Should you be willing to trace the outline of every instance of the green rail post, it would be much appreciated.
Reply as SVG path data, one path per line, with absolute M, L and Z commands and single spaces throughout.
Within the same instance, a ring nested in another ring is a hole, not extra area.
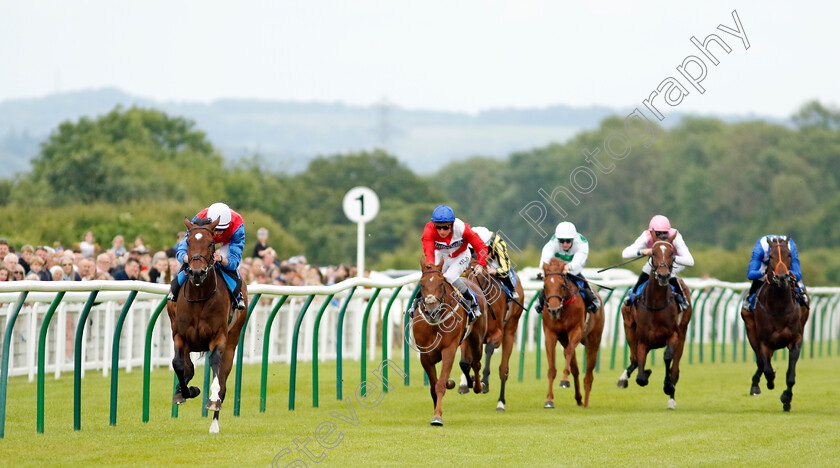
M 534 303 L 538 298 L 539 292 L 533 296 L 524 312 L 524 316 L 519 319 L 525 323 L 522 329 L 521 349 L 520 350 L 519 373 L 518 378 L 519 382 L 523 382 L 524 378 L 525 349 L 527 344 L 528 316 Z
M 210 386 L 211 374 L 210 353 L 209 352 L 205 354 L 204 371 L 203 390 L 202 388 L 203 396 L 201 408 L 201 417 L 207 417 L 209 413 L 208 412 L 207 405 L 209 402 L 209 388 Z
M 381 291 L 381 288 L 376 288 L 371 298 L 369 299 L 368 304 L 364 313 L 362 322 L 361 353 L 361 378 L 360 382 L 366 382 L 367 350 L 368 320 L 371 309 L 378 296 Z M 362 388 L 362 396 L 366 396 L 366 384 Z
M 339 314 L 337 326 L 337 343 L 336 345 L 337 367 L 336 371 L 337 375 L 336 389 L 337 395 L 337 400 L 342 400 L 343 388 L 343 337 L 343 327 L 345 314 L 351 298 L 356 289 L 355 285 L 351 290 Z
M 616 353 L 619 331 L 619 325 L 621 318 L 621 308 L 625 299 L 631 288 L 629 286 L 624 292 L 622 296 L 618 305 L 614 322 L 613 339 L 613 343 L 611 353 L 610 370 L 614 370 L 615 366 L 615 361 Z
M 144 354 L 143 396 L 142 421 L 145 423 L 149 421 L 149 405 L 150 383 L 151 361 L 151 344 L 153 332 L 158 318 L 161 312 L 166 305 L 168 300 L 167 298 L 163 298 L 159 305 L 151 316 L 146 331 Z
M 704 362 L 704 350 L 705 312 L 706 314 L 705 306 L 709 297 L 716 288 L 712 287 L 708 291 L 703 297 L 700 312 L 700 318 L 699 353 L 699 362 L 702 363 Z
M 137 295 L 138 291 L 135 290 L 130 292 L 115 326 L 112 348 L 111 379 L 110 408 L 110 426 L 116 426 L 117 414 L 118 379 L 119 365 L 119 346 L 121 337 L 121 333 L 123 325 L 131 306 Z
M 296 378 L 297 358 L 297 349 L 298 345 L 300 328 L 304 317 L 315 296 L 314 294 L 308 296 L 297 317 L 294 327 L 291 351 L 290 383 L 289 398 L 289 410 L 294 410 Z
M 245 334 L 247 327 L 252 315 L 253 311 L 258 303 L 260 298 L 261 294 L 255 294 L 249 301 L 247 315 L 241 331 L 236 352 L 236 366 L 235 381 L 234 404 L 233 415 L 236 417 L 240 416 L 241 398 L 241 387 L 243 367 L 243 361 Z
M 596 363 L 595 372 L 600 372 L 600 360 L 601 354 L 599 348 L 598 353 L 596 359 Z M 605 299 L 602 300 L 602 309 L 606 304 L 609 300 L 614 292 L 614 288 L 613 290 L 609 290 L 609 291 Z
M 260 412 L 264 413 L 266 409 L 267 385 L 267 375 L 269 347 L 269 340 L 273 322 L 279 310 L 288 298 L 288 295 L 282 295 L 273 308 L 267 319 L 263 342 L 263 349 L 261 367 L 261 379 L 260 402 Z
M 8 369 L 10 357 L 9 354 L 14 325 L 28 293 L 27 291 L 22 291 L 20 295 L 13 311 L 8 320 L 3 342 L 2 362 L 0 364 L 0 438 L 4 438 L 5 428 L 6 400 L 7 394 Z
M 721 300 L 727 291 L 726 289 L 722 289 L 719 295 L 714 304 L 712 314 L 712 327 L 710 343 L 711 343 L 711 362 L 715 363 L 716 358 L 716 354 L 715 349 L 716 343 L 718 312 L 718 307 Z M 725 320 L 725 313 L 724 315 L 724 322 Z
M 542 317 L 540 313 L 536 318 L 535 343 L 536 348 L 535 367 L 536 379 L 540 381 L 541 371 L 541 358 L 542 354 L 541 351 L 542 345 L 541 341 L 542 333 Z
M 833 336 L 831 332 L 831 327 L 834 322 L 834 318 L 835 312 L 837 308 L 837 300 L 840 296 L 834 296 L 831 300 L 830 305 L 831 309 L 830 310 L 831 312 L 829 320 L 829 341 L 828 356 L 832 355 L 831 354 L 831 349 L 833 340 Z M 840 342 L 838 342 L 838 346 L 837 348 L 840 352 Z
M 694 341 L 695 331 L 696 325 L 698 321 L 696 320 L 689 322 L 689 333 L 688 331 L 689 339 L 689 364 L 693 363 L 694 349 Z M 699 298 L 702 293 L 702 290 L 696 290 L 689 294 L 694 296 L 691 302 L 692 306 L 693 315 L 696 309 L 694 306 L 697 302 Z
M 721 358 L 721 362 L 724 363 L 726 355 L 726 330 L 727 332 L 726 322 L 727 314 L 730 301 L 737 295 L 736 291 L 733 288 L 730 295 L 724 304 L 721 335 L 721 346 L 720 350 Z M 736 316 L 733 320 L 737 322 L 738 318 L 736 310 Z
M 320 322 L 323 314 L 335 295 L 330 293 L 325 300 L 316 317 L 313 329 L 312 363 L 312 374 L 313 396 L 313 407 L 319 407 L 319 402 L 318 363 L 318 348 L 319 338 L 318 340 Z
M 74 354 L 75 358 L 74 373 L 74 430 L 81 430 L 81 382 L 83 339 L 83 332 L 91 309 L 98 291 L 92 291 L 82 311 L 76 331 Z
M 37 422 L 36 424 L 38 433 L 44 433 L 44 391 L 45 383 L 44 381 L 45 365 L 46 340 L 48 328 L 54 313 L 66 293 L 62 291 L 57 293 L 48 311 L 43 320 L 40 332 L 38 350 L 38 370 L 37 393 Z
M 179 405 L 173 403 L 171 406 L 171 418 L 178 418 L 179 412 Z M 173 385 L 172 394 L 174 395 L 177 389 L 179 383 L 177 375 L 173 371 Z
M 404 385 L 409 386 L 410 382 L 409 359 L 409 338 L 408 334 L 410 333 L 409 324 L 410 319 L 409 314 L 404 312 L 403 325 L 403 347 L 404 367 L 403 367 L 405 374 Z M 420 289 L 420 284 L 419 281 L 411 297 L 410 301 L 413 301 L 413 298 L 416 297 Z
M 817 329 L 816 325 L 819 319 L 819 304 L 814 308 L 811 320 L 811 341 L 809 345 L 810 351 L 810 358 L 814 358 L 814 344 L 816 340 L 816 335 Z M 823 302 L 828 302 L 826 301 L 820 301 Z
M 389 313 L 393 303 L 397 297 L 403 286 L 398 286 L 389 300 L 386 306 L 386 309 L 383 315 L 382 338 L 382 358 L 381 362 L 383 363 L 383 392 L 388 393 L 388 366 L 384 364 L 388 361 L 388 355 L 387 336 L 390 328 L 388 323 Z

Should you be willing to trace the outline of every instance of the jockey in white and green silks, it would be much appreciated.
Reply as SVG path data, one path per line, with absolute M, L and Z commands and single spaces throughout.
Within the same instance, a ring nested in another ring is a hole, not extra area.
M 563 273 L 568 275 L 570 279 L 574 280 L 581 290 L 588 312 L 595 313 L 601 305 L 599 299 L 592 291 L 589 284 L 581 274 L 588 258 L 589 246 L 587 239 L 582 235 L 578 233 L 573 223 L 569 222 L 561 222 L 556 226 L 555 233 L 542 249 L 540 267 L 550 262 L 552 258 L 559 258 L 565 262 Z M 541 313 L 545 299 L 544 291 L 540 291 L 539 302 L 536 310 Z

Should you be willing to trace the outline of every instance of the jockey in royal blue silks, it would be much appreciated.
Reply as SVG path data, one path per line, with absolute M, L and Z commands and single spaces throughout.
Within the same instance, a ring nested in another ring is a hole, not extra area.
M 223 203 L 215 203 L 194 216 L 191 222 L 195 223 L 201 218 L 207 218 L 213 221 L 219 218 L 219 222 L 215 229 L 213 239 L 215 243 L 223 245 L 214 252 L 214 259 L 229 289 L 234 300 L 234 306 L 238 309 L 244 309 L 245 305 L 241 293 L 241 279 L 239 275 L 239 267 L 245 243 L 245 230 L 243 217 Z M 186 271 L 189 260 L 187 253 L 187 234 L 176 247 L 176 258 L 184 264 L 172 283 L 169 300 L 176 300 L 178 292 L 186 277 Z
M 798 301 L 801 305 L 808 306 L 808 297 L 802 280 L 802 276 L 796 243 L 792 239 L 784 235 L 765 235 L 758 239 L 753 249 L 751 259 L 748 268 L 747 279 L 753 280 L 750 289 L 745 299 L 744 307 L 751 311 L 755 308 L 755 300 L 758 289 L 764 280 L 769 261 L 769 241 L 776 240 L 787 241 L 789 249 L 791 253 L 791 266 L 790 271 L 794 276 L 797 282 L 795 291 Z

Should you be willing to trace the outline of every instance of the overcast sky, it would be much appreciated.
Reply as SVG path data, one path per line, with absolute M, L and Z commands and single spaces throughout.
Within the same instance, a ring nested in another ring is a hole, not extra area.
M 41 96 L 57 92 L 114 86 L 134 95 L 161 100 L 210 102 L 224 97 L 304 101 L 332 101 L 368 105 L 386 98 L 401 107 L 469 111 L 498 107 L 541 107 L 559 104 L 582 106 L 593 104 L 624 108 L 638 105 L 668 76 L 681 78 L 675 68 L 689 55 L 703 56 L 689 40 L 694 35 L 701 41 L 714 32 L 733 49 L 728 55 L 711 45 L 720 64 L 709 65 L 702 95 L 692 87 L 677 110 L 707 113 L 755 113 L 780 117 L 788 116 L 806 100 L 817 98 L 829 104 L 840 105 L 838 2 L 630 1 L 406 1 L 330 0 L 221 2 L 216 0 L 70 1 L 0 1 L 0 101 Z M 720 24 L 735 29 L 732 11 L 736 9 L 750 45 L 748 51 L 740 39 L 715 28 Z

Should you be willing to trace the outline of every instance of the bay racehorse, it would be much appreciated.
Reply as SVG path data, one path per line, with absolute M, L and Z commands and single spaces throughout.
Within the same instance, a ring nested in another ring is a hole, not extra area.
M 550 262 L 543 265 L 543 275 L 545 302 L 542 314 L 542 319 L 547 359 L 549 365 L 548 376 L 549 388 L 544 408 L 554 408 L 553 384 L 557 374 L 555 359 L 555 350 L 558 340 L 564 348 L 565 362 L 560 388 L 570 388 L 568 378 L 570 371 L 574 379 L 575 391 L 575 399 L 578 405 L 588 407 L 591 388 L 594 379 L 593 372 L 596 365 L 605 318 L 602 306 L 593 314 L 587 312 L 577 284 L 563 272 L 565 262 L 558 258 L 552 258 Z M 583 344 L 586 352 L 586 372 L 584 380 L 584 395 L 583 399 L 580 391 L 578 363 L 576 357 L 577 344 Z
M 756 357 L 757 370 L 752 378 L 751 395 L 757 395 L 761 393 L 759 386 L 761 374 L 765 374 L 767 389 L 774 389 L 775 372 L 772 367 L 771 359 L 774 351 L 783 348 L 788 348 L 789 362 L 786 377 L 787 388 L 780 397 L 784 411 L 790 411 L 792 396 L 792 389 L 795 383 L 795 369 L 801 350 L 804 328 L 809 316 L 809 308 L 799 304 L 794 295 L 796 280 L 790 269 L 792 257 L 787 240 L 775 239 L 768 242 L 769 248 L 768 252 L 769 260 L 764 282 L 757 293 L 754 310 L 742 309 L 741 314 L 744 321 L 748 339 Z
M 487 393 L 489 389 L 490 360 L 496 348 L 502 347 L 502 360 L 499 367 L 500 387 L 500 392 L 496 407 L 497 411 L 505 411 L 505 392 L 506 384 L 509 374 L 509 360 L 514 347 L 514 343 L 519 321 L 524 309 L 521 303 L 517 300 L 508 299 L 501 281 L 496 277 L 484 271 L 477 275 L 473 269 L 470 276 L 479 285 L 487 301 L 489 315 L 487 336 L 485 340 L 485 361 L 482 376 L 482 392 Z M 524 298 L 524 291 L 520 280 L 515 287 L 520 298 Z M 513 275 L 513 270 L 509 273 Z
M 447 281 L 442 272 L 443 259 L 436 265 L 427 263 L 424 255 L 421 259 L 421 272 L 420 287 L 421 299 L 410 322 L 415 346 L 420 355 L 421 364 L 429 379 L 431 396 L 435 410 L 430 425 L 442 427 L 442 400 L 447 388 L 454 388 L 456 382 L 449 378 L 454 362 L 456 352 L 461 345 L 461 357 L 460 366 L 467 376 L 470 385 L 476 394 L 481 391 L 481 383 L 479 379 L 481 348 L 487 330 L 487 320 L 486 303 L 478 287 L 465 277 L 464 282 L 476 295 L 482 315 L 468 326 L 468 319 L 466 310 L 460 299 L 460 293 Z M 441 363 L 440 375 L 436 374 L 436 363 Z M 473 371 L 474 377 L 469 374 L 470 367 Z
M 173 397 L 173 404 L 184 404 L 187 399 L 198 397 L 200 388 L 187 386 L 194 375 L 194 366 L 190 358 L 190 352 L 209 352 L 209 360 L 213 375 L 207 409 L 215 412 L 210 428 L 211 433 L 219 432 L 219 412 L 226 393 L 226 380 L 230 372 L 239 338 L 246 316 L 246 310 L 233 309 L 226 283 L 214 259 L 215 247 L 213 235 L 219 220 L 206 224 L 194 224 L 185 219 L 187 230 L 188 277 L 181 289 L 176 301 L 168 301 L 167 309 L 171 324 L 175 355 L 172 364 L 179 382 Z M 243 299 L 247 302 L 247 292 L 243 283 L 242 288 Z
M 618 382 L 618 388 L 627 388 L 629 375 L 638 367 L 636 381 L 639 386 L 647 386 L 651 370 L 645 368 L 647 354 L 650 350 L 665 347 L 664 356 L 665 367 L 664 392 L 669 396 L 668 409 L 675 409 L 675 386 L 679 378 L 679 365 L 692 312 L 689 290 L 680 278 L 679 283 L 688 304 L 686 310 L 680 311 L 669 282 L 672 273 L 675 256 L 673 236 L 664 241 L 657 241 L 652 245 L 651 259 L 652 273 L 639 298 L 631 306 L 623 305 L 621 311 L 624 321 L 625 334 L 630 350 L 630 364 L 623 372 Z

